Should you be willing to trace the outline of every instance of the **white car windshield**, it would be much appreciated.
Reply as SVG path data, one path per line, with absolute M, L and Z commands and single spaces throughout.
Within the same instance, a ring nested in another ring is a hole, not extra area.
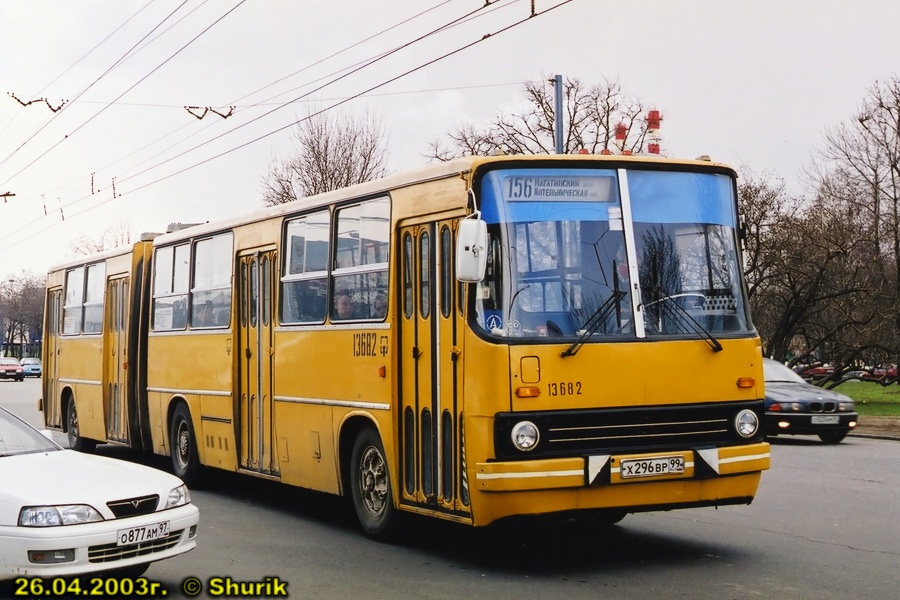
M 0 460 L 4 457 L 18 455 L 61 450 L 61 447 L 45 437 L 38 431 L 4 409 L 0 409 Z

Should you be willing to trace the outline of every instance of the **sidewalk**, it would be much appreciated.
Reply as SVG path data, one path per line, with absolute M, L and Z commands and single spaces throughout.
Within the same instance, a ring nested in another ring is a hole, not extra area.
M 859 424 L 849 435 L 854 436 L 896 440 L 900 440 L 900 417 L 884 416 L 874 416 L 862 415 L 859 420 Z

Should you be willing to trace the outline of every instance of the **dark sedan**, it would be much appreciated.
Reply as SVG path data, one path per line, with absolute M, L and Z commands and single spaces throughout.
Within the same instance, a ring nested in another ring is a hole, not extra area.
M 794 434 L 817 435 L 823 442 L 831 444 L 839 443 L 858 423 L 858 416 L 852 399 L 842 394 L 808 384 L 795 372 L 778 362 L 765 358 L 763 364 L 765 379 L 765 407 L 764 430 L 767 436 Z

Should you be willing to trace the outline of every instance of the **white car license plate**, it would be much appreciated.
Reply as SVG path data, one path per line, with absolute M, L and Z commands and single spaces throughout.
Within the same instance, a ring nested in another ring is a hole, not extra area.
M 685 467 L 685 460 L 683 456 L 670 456 L 666 457 L 659 457 L 639 459 L 626 459 L 621 461 L 620 470 L 620 477 L 624 478 L 648 477 L 672 474 L 683 474 Z
M 813 415 L 811 418 L 811 423 L 814 425 L 836 425 L 840 423 L 840 415 Z
M 119 530 L 117 533 L 117 545 L 120 546 L 136 544 L 143 542 L 164 538 L 169 535 L 170 525 L 170 521 L 164 521 L 157 524 Z

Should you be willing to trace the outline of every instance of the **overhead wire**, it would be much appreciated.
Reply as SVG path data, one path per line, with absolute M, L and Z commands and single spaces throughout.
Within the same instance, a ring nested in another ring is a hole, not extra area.
M 146 4 L 124 21 L 102 40 L 47 84 L 41 88 L 41 90 L 32 95 L 37 98 L 47 89 L 85 59 L 117 33 L 156 0 L 149 0 Z M 0 137 L 22 112 L 19 110 L 1 131 L 0 129 Z
M 119 194 L 120 197 L 127 195 L 154 185 L 224 156 L 297 125 L 302 122 L 382 87 L 447 58 L 470 48 L 492 37 L 506 32 L 536 17 L 541 16 L 555 9 L 570 3 L 575 0 L 562 0 L 561 2 L 542 11 L 536 12 L 529 16 L 462 46 L 370 87 L 365 90 L 333 104 L 314 113 L 227 150 L 160 178 Z M 96 205 L 74 214 L 76 216 L 112 201 L 111 198 Z
M 332 104 L 327 107 L 300 119 L 188 166 L 128 190 L 121 190 L 121 184 L 124 180 L 119 182 L 120 190 L 116 197 L 105 200 L 74 213 L 70 213 L 70 219 L 107 204 L 117 198 L 128 195 L 189 171 L 295 126 L 306 120 L 358 98 L 476 45 L 495 36 L 506 32 L 536 17 L 543 15 L 572 2 L 574 0 L 564 0 L 544 10 L 532 13 L 527 17 L 495 31 L 484 35 L 478 39 L 435 58 Z M 196 149 L 214 141 L 271 113 L 278 109 L 304 98 L 310 94 L 304 94 L 268 112 L 221 135 L 211 139 L 180 154 L 125 179 L 131 179 L 159 167 Z M 37 235 L 59 224 L 55 222 L 31 235 Z M 0 247 L 0 252 L 22 242 L 18 241 Z M 89 198 L 89 196 L 64 205 L 63 207 L 71 206 Z M 443 30 L 459 20 L 458 19 L 434 31 Z M 391 51 L 395 52 L 410 45 L 415 40 Z M 351 72 L 333 80 L 328 85 L 346 77 Z M 470 18 L 477 10 L 460 18 Z M 26 228 L 41 220 L 40 218 L 28 224 Z M 377 62 L 382 56 L 370 62 Z M 428 34 L 417 39 L 424 39 Z M 321 87 L 310 93 L 318 91 Z
M 329 55 L 267 85 L 228 103 L 229 106 L 236 105 L 241 101 L 324 62 L 389 32 L 437 9 L 456 0 L 444 0 L 444 1 L 400 21 L 382 30 Z M 194 124 L 189 122 L 119 158 L 113 162 L 93 172 L 102 172 L 130 157 Z M 212 123 L 172 144 L 126 170 L 123 175 L 148 162 L 201 133 L 216 123 Z M 261 102 L 238 107 L 243 109 L 261 106 L 266 102 L 275 98 L 273 97 Z M 75 181 L 60 185 L 47 193 L 52 195 L 55 191 L 73 184 Z M 363 63 L 363 60 L 337 71 L 333 75 Z M 144 104 L 124 103 L 112 101 L 119 106 L 125 105 L 148 106 Z M 299 87 L 304 87 L 328 77 L 327 75 Z M 196 7 L 172 26 L 179 22 L 199 8 Z M 300 88 L 294 88 L 278 95 L 285 94 Z M 144 47 L 155 41 L 158 37 L 147 42 Z M 176 107 L 183 109 L 183 104 Z M 201 6 L 209 0 L 205 0 Z
M 121 98 L 143 82 L 166 64 L 177 56 L 199 38 L 242 5 L 248 0 L 240 0 L 237 4 L 217 19 L 180 48 L 174 53 L 128 88 L 112 101 L 68 134 L 14 174 L 0 185 L 3 186 L 37 162 L 56 148 L 116 103 Z M 179 8 L 185 4 L 189 0 L 184 0 Z M 1 167 L 4 162 L 0 162 Z
M 186 0 L 176 10 L 171 12 L 163 21 L 158 24 L 136 44 L 118 60 L 102 75 L 95 80 L 91 85 L 76 96 L 76 99 L 64 101 L 68 104 L 79 102 L 83 104 L 106 104 L 105 110 L 112 104 L 120 106 L 124 105 L 133 106 L 154 106 L 152 105 L 137 103 L 123 103 L 115 101 L 91 101 L 79 100 L 80 96 L 103 77 L 110 72 L 138 54 L 142 50 L 147 47 L 199 9 L 206 4 L 209 0 L 204 0 L 198 5 L 189 11 L 167 28 L 161 32 L 155 37 L 147 41 L 141 45 L 144 40 L 164 23 L 182 6 L 186 3 Z M 155 0 L 151 0 L 145 6 L 122 24 L 112 33 L 99 43 L 90 51 L 68 68 L 63 74 L 68 71 L 105 42 L 115 33 Z M 46 192 L 52 195 L 58 190 L 74 184 L 78 180 L 74 180 L 60 185 L 53 189 Z M 174 132 L 176 132 L 191 124 L 189 123 L 179 128 Z M 42 127 L 50 124 L 48 120 Z M 51 81 L 44 89 L 53 83 Z M 111 164 L 117 164 L 121 159 Z M 62 75 L 53 80 L 55 81 L 60 78 Z M 140 151 L 143 147 L 137 150 Z M 35 135 L 40 132 L 39 130 Z M 182 108 L 180 105 L 178 108 Z
M 412 40 L 383 53 L 372 59 L 364 62 L 359 66 L 338 76 L 323 84 L 254 118 L 239 125 L 224 133 L 214 137 L 169 158 L 155 165 L 128 177 L 121 181 L 131 179 L 170 162 L 211 143 L 262 119 L 337 82 L 342 80 L 439 32 L 444 30 L 460 20 L 467 18 L 489 5 L 486 4 L 446 24 L 436 28 Z M 348 99 L 354 99 L 360 95 L 356 95 Z M 295 125 L 304 119 L 293 123 Z
M 450 27 L 459 22 L 469 18 L 491 5 L 485 4 L 455 19 L 387 52 L 382 53 L 371 59 L 359 62 L 355 68 L 335 77 L 330 81 L 298 97 L 283 103 L 257 117 L 232 128 L 232 129 L 192 147 L 163 161 L 125 178 L 116 178 L 119 186 L 123 182 L 134 178 L 179 158 L 274 113 L 281 109 L 302 99 L 373 64 L 410 46 Z M 62 209 L 79 203 L 90 198 L 90 194 L 60 207 Z M 515 2 L 520 0 L 511 0 Z
M 158 24 L 105 71 L 86 87 L 64 106 L 54 114 L 18 147 L 9 155 L 0 161 L 0 167 L 45 129 L 49 123 L 59 117 L 71 104 L 70 102 L 76 100 L 82 96 L 126 59 L 126 57 L 150 35 L 176 13 L 185 4 L 190 0 L 183 0 L 183 2 L 171 12 Z M 6 180 L 0 186 L 4 185 L 40 159 L 68 138 L 70 133 L 22 169 Z
M 367 37 L 308 65 L 294 72 L 243 96 L 232 102 L 228 103 L 230 105 L 236 104 L 245 99 L 282 82 L 349 51 L 359 46 L 431 12 L 455 0 L 444 0 L 444 1 L 403 20 L 389 27 Z

